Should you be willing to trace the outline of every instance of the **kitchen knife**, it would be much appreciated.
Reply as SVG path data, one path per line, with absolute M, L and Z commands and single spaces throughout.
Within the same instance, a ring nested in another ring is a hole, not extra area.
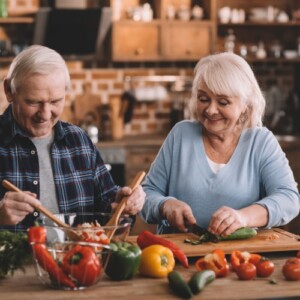
M 195 224 L 188 225 L 188 232 L 192 233 L 198 236 L 199 236 L 199 241 L 200 239 L 204 242 L 207 241 L 213 242 L 217 242 L 219 241 L 218 237 L 207 230 L 207 229 L 200 226 L 195 223 Z

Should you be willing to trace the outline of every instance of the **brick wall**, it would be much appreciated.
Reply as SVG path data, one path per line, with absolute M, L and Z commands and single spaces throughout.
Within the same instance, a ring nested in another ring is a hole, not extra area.
M 160 75 L 170 75 L 191 76 L 193 69 L 146 69 L 142 68 L 132 69 L 83 69 L 77 65 L 71 65 L 70 69 L 72 88 L 66 99 L 66 104 L 62 119 L 77 124 L 80 122 L 74 117 L 74 103 L 78 97 L 82 96 L 85 92 L 85 88 L 88 84 L 90 94 L 95 95 L 99 97 L 100 113 L 100 134 L 103 139 L 109 139 L 111 135 L 111 127 L 109 103 L 111 98 L 117 97 L 121 97 L 125 90 L 131 89 L 138 85 L 147 86 L 154 85 L 154 83 L 136 81 L 131 85 L 124 79 L 129 77 L 134 78 L 137 76 Z M 169 94 L 166 98 L 160 101 L 145 101 L 137 102 L 135 106 L 132 121 L 124 126 L 124 135 L 151 134 L 164 134 L 168 132 L 170 128 L 170 114 L 174 99 Z M 292 64 L 284 64 L 261 63 L 252 65 L 263 90 L 272 84 L 288 87 L 293 87 L 294 83 L 294 73 Z M 0 90 L 0 112 L 4 110 L 7 104 L 4 96 L 2 84 Z M 5 78 L 6 70 L 1 68 L 0 73 L 1 78 Z M 189 99 L 189 93 L 185 95 L 185 99 Z M 90 103 L 86 103 L 87 107 Z

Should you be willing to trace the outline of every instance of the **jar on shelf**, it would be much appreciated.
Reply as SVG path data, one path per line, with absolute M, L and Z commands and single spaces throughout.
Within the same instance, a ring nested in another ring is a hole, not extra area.
M 224 48 L 226 52 L 230 52 L 234 53 L 235 45 L 235 39 L 236 39 L 233 29 L 228 29 L 227 36 L 225 38 Z
M 258 59 L 262 59 L 266 58 L 267 55 L 264 44 L 261 40 L 258 44 L 257 53 L 256 51 L 256 56 Z

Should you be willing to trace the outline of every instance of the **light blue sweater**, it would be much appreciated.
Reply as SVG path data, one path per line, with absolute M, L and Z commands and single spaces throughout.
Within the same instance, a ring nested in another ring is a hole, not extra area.
M 284 225 L 297 216 L 299 212 L 300 200 L 297 186 L 285 155 L 274 135 L 266 128 L 245 129 L 229 162 L 216 174 L 211 170 L 207 160 L 202 137 L 202 127 L 197 121 L 183 121 L 175 125 L 164 142 L 144 181 L 143 186 L 147 196 L 145 204 L 140 214 L 143 220 L 148 223 L 159 224 L 158 233 L 176 232 L 169 225 L 167 221 L 163 220 L 159 212 L 159 207 L 168 199 L 173 197 L 183 201 L 190 205 L 199 226 L 207 227 L 213 213 L 222 206 L 227 206 L 238 209 L 257 203 L 266 207 L 269 213 L 268 227 Z

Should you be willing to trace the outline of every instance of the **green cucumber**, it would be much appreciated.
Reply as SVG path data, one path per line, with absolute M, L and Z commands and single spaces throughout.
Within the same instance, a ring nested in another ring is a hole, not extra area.
M 191 299 L 193 296 L 193 294 L 190 287 L 187 282 L 186 282 L 178 271 L 171 271 L 168 275 L 168 277 L 169 285 L 173 292 L 178 296 L 185 299 Z
M 255 229 L 251 228 L 241 228 L 237 230 L 229 235 L 225 236 L 218 236 L 218 239 L 221 241 L 231 240 L 246 239 L 251 238 L 257 235 L 257 231 Z
M 189 281 L 188 284 L 190 287 L 192 291 L 195 295 L 201 292 L 207 284 L 213 281 L 216 277 L 215 272 L 211 270 L 204 270 L 194 273 L 194 274 Z

